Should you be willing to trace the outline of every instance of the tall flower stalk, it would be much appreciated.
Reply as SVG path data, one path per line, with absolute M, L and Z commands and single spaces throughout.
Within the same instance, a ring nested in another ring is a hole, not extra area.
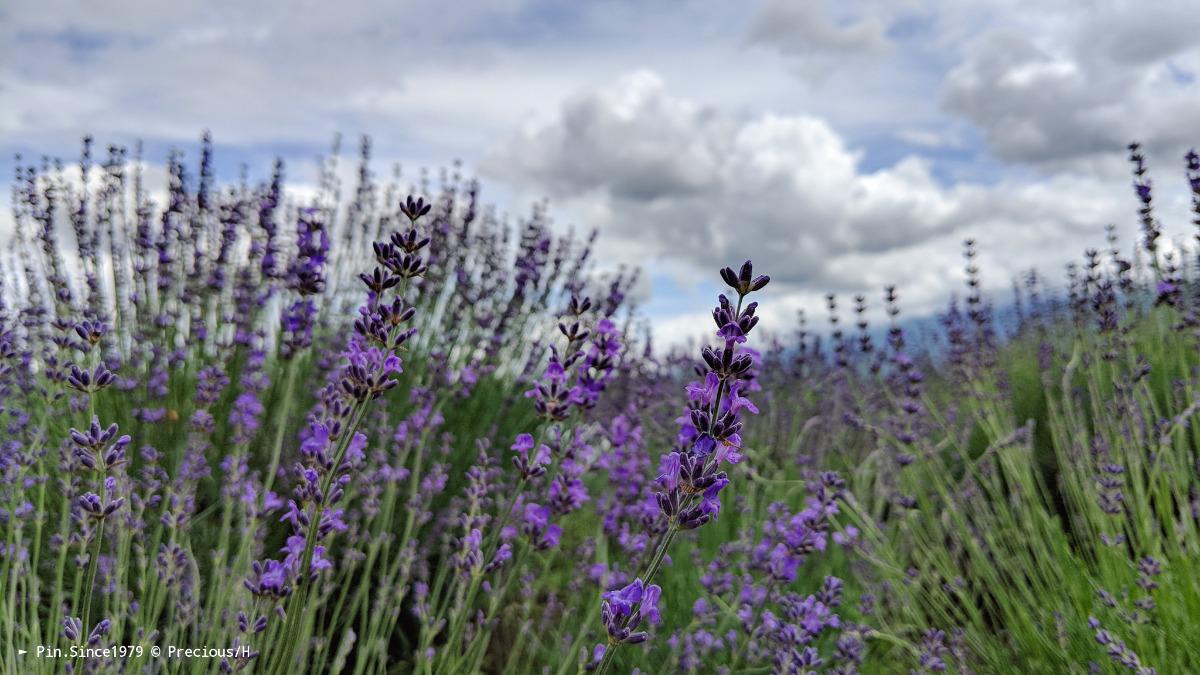
M 293 580 L 294 592 L 290 595 L 281 632 L 283 646 L 275 663 L 276 672 L 285 673 L 295 666 L 295 646 L 303 640 L 309 600 L 319 571 L 331 567 L 323 541 L 332 533 L 346 529 L 342 509 L 335 509 L 351 487 L 352 472 L 363 459 L 367 437 L 358 430 L 370 405 L 399 383 L 393 376 L 402 372 L 401 348 L 417 331 L 409 325 L 416 310 L 406 302 L 405 294 L 412 280 L 420 277 L 427 271 L 421 252 L 431 241 L 418 233 L 417 223 L 432 207 L 411 195 L 401 208 L 409 220 L 409 227 L 374 245 L 377 267 L 359 277 L 368 290 L 366 302 L 359 309 L 354 333 L 343 352 L 339 379 L 324 392 L 320 413 L 301 448 L 302 461 L 294 466 L 296 485 L 285 518 L 296 533 L 289 539 L 284 564 Z M 297 312 L 301 325 L 287 326 L 291 339 L 305 342 L 311 327 L 311 304 L 305 303 Z M 314 286 L 320 275 L 313 275 L 304 260 L 293 272 L 298 284 Z M 308 238 L 302 231 L 301 250 L 319 250 L 322 256 L 328 244 L 320 230 L 321 244 L 314 244 L 310 228 Z
M 747 260 L 737 272 L 728 267 L 721 270 L 721 277 L 737 295 L 736 305 L 722 294 L 712 316 L 724 345 L 720 348 L 704 347 L 701 352 L 702 365 L 696 369 L 703 379 L 687 386 L 689 403 L 685 415 L 679 419 L 678 448 L 663 457 L 657 482 L 661 489 L 655 496 L 662 514 L 668 524 L 655 546 L 654 553 L 644 571 L 629 586 L 603 594 L 602 621 L 608 637 L 606 644 L 597 646 L 596 653 L 603 654 L 595 670 L 602 675 L 609 671 L 620 645 L 641 643 L 649 639 L 648 633 L 639 629 L 644 618 L 654 624 L 659 621 L 658 603 L 662 590 L 653 583 L 667 557 L 672 543 L 679 532 L 698 528 L 714 519 L 720 512 L 720 493 L 729 483 L 729 476 L 720 468 L 726 464 L 736 464 L 742 460 L 741 412 L 759 413 L 757 407 L 744 395 L 749 373 L 754 363 L 753 357 L 740 348 L 758 322 L 756 302 L 744 303 L 747 297 L 765 287 L 771 279 L 766 275 L 754 276 L 752 262 Z

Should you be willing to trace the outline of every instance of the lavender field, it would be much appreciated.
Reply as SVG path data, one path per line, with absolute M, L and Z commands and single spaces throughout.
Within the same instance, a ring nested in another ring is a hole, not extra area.
M 776 313 L 769 270 L 740 259 L 710 273 L 721 286 L 699 348 L 660 348 L 645 336 L 646 317 L 628 299 L 638 271 L 603 271 L 591 253 L 598 233 L 566 236 L 541 211 L 507 220 L 483 203 L 480 183 L 452 168 L 432 177 L 377 179 L 364 141 L 355 184 L 341 185 L 329 156 L 315 195 L 289 191 L 284 164 L 251 168 L 250 178 L 217 175 L 210 139 L 169 158 L 164 199 L 129 149 L 86 142 L 76 165 L 18 161 L 0 315 L 0 635 L 3 673 L 839 673 L 1200 673 L 1200 444 L 1200 324 L 1194 253 L 1164 244 L 1144 156 L 1131 144 L 1130 222 L 1110 228 L 1106 248 L 1084 251 L 1065 279 L 1030 275 L 1009 299 L 985 296 L 976 243 L 967 240 L 960 286 L 932 331 L 902 321 L 903 293 L 890 285 L 871 297 L 828 297 L 828 317 L 801 317 L 789 332 L 763 331 L 758 318 Z M 1189 152 L 1182 166 L 1200 225 L 1200 160 Z M 867 306 L 884 307 L 889 325 L 870 326 Z

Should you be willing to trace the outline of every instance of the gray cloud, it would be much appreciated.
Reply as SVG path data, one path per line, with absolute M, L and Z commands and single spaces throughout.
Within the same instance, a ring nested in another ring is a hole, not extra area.
M 788 0 L 768 0 L 756 10 L 749 27 L 748 36 L 751 41 L 775 47 L 785 53 L 800 56 L 809 56 L 830 53 L 846 55 L 880 51 L 889 45 L 884 20 L 875 15 L 852 17 L 843 20 L 835 19 L 820 4 L 809 2 L 795 2 Z
M 1085 16 L 1074 40 L 1078 52 L 1086 58 L 1130 66 L 1147 66 L 1200 46 L 1200 16 L 1194 3 L 1178 0 L 1169 0 L 1151 3 L 1130 1 L 1103 4 Z
M 461 95 L 467 90 L 430 81 L 430 75 L 476 74 L 505 67 L 505 37 L 502 31 L 531 4 L 523 0 L 504 0 L 473 9 L 422 0 L 344 4 L 271 2 L 248 5 L 229 1 L 161 3 L 119 2 L 102 5 L 49 1 L 10 8 L 0 23 L 0 38 L 11 56 L 0 63 L 0 132 L 38 146 L 73 140 L 85 131 L 179 142 L 193 140 L 201 128 L 211 128 L 220 141 L 236 144 L 300 144 L 322 147 L 333 132 L 387 131 L 381 142 L 414 155 L 437 143 L 447 160 L 485 138 L 512 123 L 512 107 L 497 95 L 491 108 L 476 100 L 472 124 L 447 133 L 444 91 Z M 515 101 L 529 92 L 518 80 L 508 92 Z M 460 122 L 471 106 L 460 99 L 454 101 Z M 543 74 L 532 79 L 535 90 L 546 82 Z M 485 88 L 477 96 L 496 93 Z
M 959 240 L 979 238 L 989 282 L 1004 288 L 1012 272 L 1037 264 L 1052 277 L 1064 261 L 1101 239 L 1107 221 L 1135 228 L 1122 146 L 1135 137 L 1147 142 L 1158 185 L 1169 185 L 1200 111 L 1194 75 L 1200 72 L 1200 15 L 1187 3 L 1101 2 L 1080 13 L 1078 2 L 1033 0 L 825 3 L 767 0 L 749 7 L 710 0 L 554 4 L 545 0 L 458 3 L 424 0 L 323 3 L 149 2 L 78 3 L 48 0 L 0 9 L 0 150 L 74 154 L 79 134 L 93 131 L 101 143 L 135 138 L 192 146 L 200 128 L 211 128 L 220 144 L 249 153 L 282 153 L 305 160 L 324 149 L 332 131 L 374 133 L 379 160 L 436 166 L 458 156 L 470 167 L 487 147 L 485 191 L 520 212 L 519 199 L 553 196 L 558 220 L 603 228 L 602 254 L 693 277 L 748 256 L 779 278 L 788 304 L 817 303 L 824 290 L 874 293 L 885 283 L 900 283 L 914 304 L 930 309 L 960 277 Z M 1168 227 L 1188 220 L 1163 214 Z
M 963 40 L 963 59 L 948 73 L 942 92 L 943 106 L 979 126 L 993 153 L 1001 159 L 1060 167 L 1092 161 L 1099 155 L 1111 155 L 1133 139 L 1141 140 L 1153 148 L 1166 149 L 1197 141 L 1191 121 L 1200 115 L 1200 89 L 1180 73 L 1193 72 L 1200 63 L 1200 18 L 1190 5 L 1121 2 L 1096 4 L 1083 16 L 1076 7 L 1048 11 L 1034 24 L 1000 20 L 998 26 Z
M 858 156 L 824 120 L 806 115 L 735 117 L 673 95 L 653 72 L 641 71 L 570 97 L 556 116 L 532 125 L 498 146 L 482 165 L 484 172 L 539 190 L 549 188 L 559 208 L 603 227 L 608 253 L 636 262 L 686 261 L 699 273 L 749 256 L 798 296 L 813 296 L 814 289 L 874 293 L 886 283 L 900 283 L 928 309 L 945 298 L 948 284 L 960 276 L 959 243 L 968 235 L 979 240 L 993 285 L 1004 288 L 1018 272 L 1034 265 L 1053 272 L 1088 245 L 1101 243 L 1105 223 L 1132 222 L 1133 203 L 1125 181 L 1066 174 L 1050 178 L 1002 181 L 993 185 L 959 184 L 947 187 L 933 178 L 930 161 L 912 156 L 880 170 L 863 171 Z

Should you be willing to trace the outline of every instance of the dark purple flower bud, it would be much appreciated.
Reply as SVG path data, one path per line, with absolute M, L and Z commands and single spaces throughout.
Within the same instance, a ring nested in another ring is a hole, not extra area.
M 585 297 L 581 299 L 578 296 L 572 295 L 568 305 L 568 312 L 577 317 L 582 315 L 588 311 L 592 305 L 590 298 Z
M 104 635 L 108 633 L 111 627 L 111 622 L 107 619 L 102 619 L 92 630 L 87 641 L 88 645 L 94 646 L 98 644 Z
M 83 512 L 89 516 L 96 519 L 102 519 L 107 517 L 116 511 L 124 502 L 124 498 L 119 498 L 104 502 L 99 495 L 90 492 L 81 496 L 77 499 L 77 503 Z
M 658 608 L 661 590 L 657 585 L 644 586 L 640 578 L 620 589 L 603 593 L 601 609 L 602 617 L 611 644 L 635 644 L 646 641 L 649 636 L 645 631 L 635 632 L 644 616 L 656 625 L 661 619 Z
M 607 645 L 604 643 L 599 643 L 595 645 L 592 654 L 591 661 L 584 666 L 584 670 L 590 672 L 595 670 L 600 664 L 607 650 Z
M 115 380 L 115 375 L 104 366 L 101 362 L 90 372 L 73 364 L 68 367 L 70 371 L 66 378 L 68 385 L 81 392 L 88 394 L 93 394 L 112 384 Z
M 400 207 L 402 213 L 414 222 L 431 211 L 432 204 L 425 203 L 424 199 L 419 197 L 415 199 L 410 195 Z
M 76 617 L 72 617 L 68 616 L 63 619 L 63 629 L 62 633 L 63 637 L 70 641 L 75 641 L 79 639 L 82 631 L 82 620 Z
M 733 269 L 728 267 L 721 270 L 721 275 L 724 281 L 732 288 L 738 292 L 740 296 L 745 296 L 766 286 L 770 280 L 768 276 L 762 275 L 757 277 L 753 277 L 753 269 L 751 261 L 747 260 L 743 264 L 739 271 L 735 273 Z
M 414 254 L 428 245 L 431 240 L 427 237 L 420 237 L 415 229 L 410 229 L 403 233 L 394 233 L 391 238 L 391 241 L 394 246 L 409 254 Z
M 91 346 L 96 346 L 107 332 L 107 327 L 102 322 L 86 320 L 75 326 L 75 331 L 79 336 L 83 340 Z

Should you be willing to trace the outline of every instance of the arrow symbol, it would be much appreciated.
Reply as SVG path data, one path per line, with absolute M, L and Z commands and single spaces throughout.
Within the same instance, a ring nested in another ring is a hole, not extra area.
M 18 655 L 23 655 L 27 653 L 27 651 L 23 649 L 18 649 L 17 652 Z

